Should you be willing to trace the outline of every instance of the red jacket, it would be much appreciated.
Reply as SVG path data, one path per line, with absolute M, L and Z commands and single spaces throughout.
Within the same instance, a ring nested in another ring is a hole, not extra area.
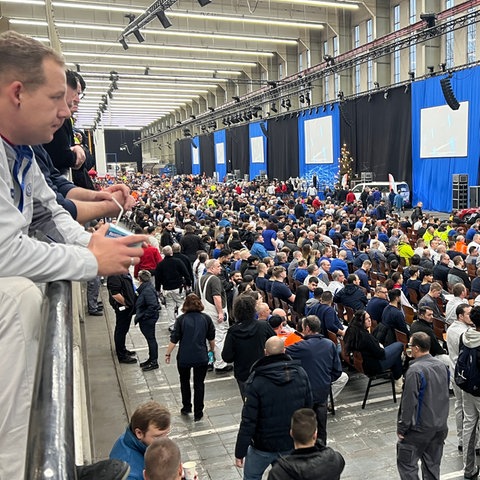
M 137 278 L 138 276 L 138 271 L 143 270 L 154 271 L 158 263 L 162 261 L 162 257 L 159 252 L 159 250 L 155 247 L 150 245 L 146 247 L 143 247 L 144 251 L 143 255 L 140 259 L 140 261 L 134 268 L 134 277 Z

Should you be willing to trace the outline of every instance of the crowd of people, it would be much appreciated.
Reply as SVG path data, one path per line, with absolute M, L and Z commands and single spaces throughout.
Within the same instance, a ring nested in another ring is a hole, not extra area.
M 338 186 L 319 193 L 315 178 L 310 182 L 255 180 L 226 185 L 203 176 L 166 177 L 138 174 L 119 179 L 103 178 L 92 182 L 85 173 L 89 153 L 70 123 L 86 86 L 79 73 L 66 71 L 62 57 L 38 42 L 10 31 L 0 35 L 0 161 L 4 174 L 0 183 L 2 266 L 1 283 L 3 331 L 0 346 L 7 360 L 0 372 L 2 381 L 0 439 L 0 478 L 23 477 L 31 394 L 41 321 L 38 317 L 42 295 L 40 283 L 58 280 L 88 281 L 88 313 L 101 316 L 103 307 L 98 298 L 100 276 L 107 277 L 108 298 L 115 313 L 115 350 L 119 363 L 137 364 L 136 352 L 126 350 L 125 339 L 134 317 L 148 344 L 148 358 L 139 365 L 146 372 L 160 368 L 155 326 L 163 302 L 168 316 L 170 340 L 164 359 L 168 364 L 178 343 L 177 366 L 180 378 L 183 415 L 202 421 L 204 414 L 204 379 L 209 368 L 220 375 L 233 370 L 244 405 L 235 450 L 236 465 L 244 470 L 244 480 L 260 480 L 268 465 L 274 464 L 268 478 L 309 478 L 307 464 L 328 469 L 329 478 L 339 478 L 345 461 L 327 445 L 327 412 L 349 379 L 340 360 L 348 364 L 353 353 L 361 352 L 366 375 L 390 371 L 398 392 L 404 391 L 399 414 L 397 464 L 401 478 L 417 478 L 418 460 L 432 478 L 438 478 L 447 418 L 449 387 L 456 393 L 457 433 L 465 464 L 465 479 L 478 477 L 475 448 L 478 407 L 475 393 L 456 382 L 455 365 L 467 351 L 479 349 L 480 294 L 480 221 L 470 225 L 457 224 L 455 216 L 445 221 L 423 213 L 420 202 L 408 216 L 394 192 L 364 191 L 358 200 L 349 189 Z M 168 440 L 171 412 L 153 402 L 136 410 L 125 432 L 112 449 L 112 460 L 78 468 L 78 478 L 144 478 L 171 480 L 183 476 L 178 447 Z M 120 206 L 132 236 L 110 238 L 108 221 L 114 224 Z M 61 175 L 73 168 L 76 185 Z M 414 360 L 403 362 L 405 348 Z M 443 408 L 431 414 L 440 398 Z M 190 378 L 192 368 L 194 389 L 192 402 Z

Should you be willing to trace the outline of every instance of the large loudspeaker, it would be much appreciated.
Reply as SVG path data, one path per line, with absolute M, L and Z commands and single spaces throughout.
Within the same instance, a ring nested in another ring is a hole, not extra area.
M 468 174 L 452 174 L 452 209 L 458 210 L 468 208 Z
M 260 122 L 260 127 L 265 137 L 268 137 L 268 132 L 266 127 L 264 123 L 265 122 Z
M 471 186 L 470 189 L 470 208 L 479 207 L 480 207 L 480 186 Z
M 459 102 L 456 98 L 452 88 L 451 83 L 450 77 L 446 77 L 442 79 L 441 78 L 440 82 L 443 94 L 446 101 L 450 108 L 454 110 L 458 110 L 460 106 Z

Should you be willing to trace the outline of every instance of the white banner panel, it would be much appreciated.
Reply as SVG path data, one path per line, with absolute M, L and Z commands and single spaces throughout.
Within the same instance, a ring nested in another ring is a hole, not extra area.
M 217 143 L 216 146 L 216 158 L 217 164 L 225 164 L 225 145 L 222 141 L 222 143 Z
M 252 163 L 259 163 L 263 164 L 265 162 L 264 153 L 264 149 L 263 138 L 262 136 L 258 136 L 256 137 L 251 137 L 250 141 L 251 145 L 251 149 Z
M 453 110 L 447 105 L 421 109 L 420 130 L 420 158 L 465 157 L 468 155 L 468 124 L 469 102 L 461 102 L 459 110 Z
M 334 162 L 333 155 L 332 116 L 327 116 L 325 117 L 313 119 L 304 121 L 305 147 L 305 164 L 331 164 Z

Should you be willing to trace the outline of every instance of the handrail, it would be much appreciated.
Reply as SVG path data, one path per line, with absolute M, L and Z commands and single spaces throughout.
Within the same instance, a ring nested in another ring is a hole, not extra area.
M 42 314 L 44 323 L 40 340 L 37 367 L 36 371 L 29 425 L 25 478 L 31 480 L 72 480 L 76 479 L 75 466 L 73 410 L 73 354 L 72 349 L 73 339 L 72 284 L 66 281 L 57 281 L 47 285 Z

